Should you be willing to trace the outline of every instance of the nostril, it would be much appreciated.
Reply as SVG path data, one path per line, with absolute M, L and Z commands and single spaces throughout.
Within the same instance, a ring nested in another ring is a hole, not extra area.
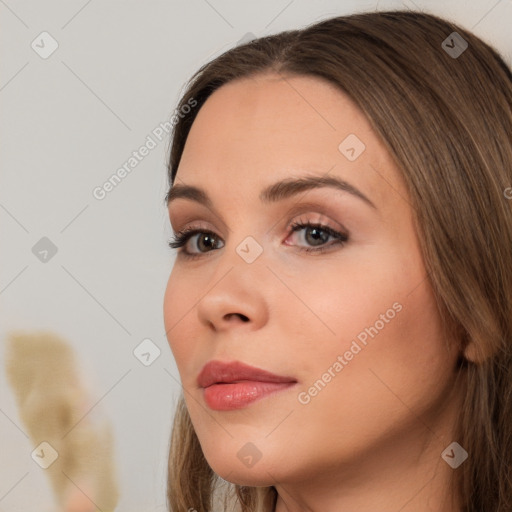
M 248 317 L 242 314 L 238 313 L 231 313 L 233 314 L 229 314 L 225 315 L 226 319 L 229 320 L 233 316 L 238 316 L 241 320 L 245 322 L 249 321 Z

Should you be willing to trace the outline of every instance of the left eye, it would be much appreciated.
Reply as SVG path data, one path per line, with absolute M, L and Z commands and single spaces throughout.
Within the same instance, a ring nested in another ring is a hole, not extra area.
M 336 244 L 344 244 L 348 239 L 348 235 L 336 231 L 325 225 L 317 223 L 308 223 L 299 222 L 292 224 L 292 233 L 304 230 L 304 238 L 308 243 L 312 243 L 313 247 L 322 246 L 320 249 L 315 249 L 307 248 L 303 250 L 310 252 L 317 250 L 326 250 L 323 246 L 327 241 L 331 237 L 335 239 L 335 242 L 326 247 Z
M 348 240 L 348 235 L 337 231 L 326 225 L 315 223 L 308 223 L 298 222 L 291 225 L 291 229 L 292 233 L 304 230 L 304 238 L 307 243 L 312 245 L 313 247 L 301 249 L 307 252 L 321 252 L 326 250 L 333 245 L 339 245 L 343 246 Z M 221 239 L 212 231 L 193 228 L 189 228 L 182 231 L 177 232 L 169 242 L 170 249 L 178 249 L 186 246 L 189 240 L 197 235 L 202 235 L 197 238 L 196 244 L 196 249 L 199 249 L 199 253 L 191 252 L 184 249 L 178 252 L 188 258 L 199 257 L 206 252 L 211 252 L 209 249 L 216 246 Z M 330 237 L 334 238 L 334 242 L 326 246 L 325 245 Z M 200 245 L 208 250 L 202 251 Z

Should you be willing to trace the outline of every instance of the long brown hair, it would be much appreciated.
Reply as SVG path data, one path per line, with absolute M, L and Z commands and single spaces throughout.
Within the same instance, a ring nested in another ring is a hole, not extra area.
M 303 28 L 263 37 L 233 48 L 203 66 L 192 76 L 177 109 L 182 110 L 193 98 L 198 104 L 176 123 L 171 141 L 168 177 L 172 187 L 189 130 L 201 106 L 214 91 L 229 81 L 271 71 L 285 76 L 310 75 L 329 81 L 349 96 L 363 112 L 391 154 L 406 183 L 423 257 L 443 322 L 456 333 L 461 346 L 460 371 L 466 373 L 466 389 L 458 427 L 459 441 L 470 456 L 454 473 L 453 496 L 459 497 L 463 512 L 512 512 L 512 198 L 512 73 L 497 51 L 472 33 L 451 22 L 431 14 L 410 11 L 365 12 L 328 19 Z M 274 510 L 277 494 L 274 487 L 256 488 L 225 483 L 208 466 L 181 395 L 174 421 L 169 458 L 168 501 L 171 512 L 227 510 L 227 505 L 217 505 L 219 496 L 231 497 L 242 512 Z M 471 342 L 473 357 L 463 357 L 463 350 Z

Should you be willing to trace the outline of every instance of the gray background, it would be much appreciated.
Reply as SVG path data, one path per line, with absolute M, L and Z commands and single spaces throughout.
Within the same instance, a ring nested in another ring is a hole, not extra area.
M 453 19 L 498 48 L 510 65 L 512 56 L 512 0 L 358 1 L 247 1 L 194 0 L 189 2 L 72 0 L 60 1 L 30 1 L 0 0 L 0 46 L 1 158 L 0 225 L 2 241 L 0 256 L 0 344 L 12 329 L 50 329 L 72 343 L 97 403 L 93 412 L 107 417 L 113 426 L 121 499 L 117 510 L 125 512 L 165 511 L 165 484 L 167 449 L 174 406 L 180 390 L 177 371 L 165 338 L 162 309 L 164 291 L 173 260 L 165 241 L 172 235 L 163 202 L 167 186 L 165 163 L 168 137 L 161 141 L 102 201 L 91 194 L 115 173 L 173 111 L 185 81 L 198 67 L 237 42 L 249 32 L 259 36 L 299 27 L 326 17 L 358 11 L 409 8 L 418 8 Z M 44 473 L 29 456 L 33 448 L 26 436 L 5 376 L 3 354 L 0 375 L 0 511 L 51 511 L 54 500 Z M 151 365 L 145 366 L 132 354 L 136 346 L 149 337 L 162 353 Z M 40 57 L 30 45 L 45 30 L 58 42 L 58 48 L 47 60 Z M 48 237 L 59 250 L 44 264 L 32 253 L 32 248 L 42 237 Z

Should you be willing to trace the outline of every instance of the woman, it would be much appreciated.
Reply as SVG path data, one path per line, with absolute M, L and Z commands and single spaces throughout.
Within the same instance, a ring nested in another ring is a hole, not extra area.
M 252 511 L 440 511 L 503 512 L 512 510 L 512 142 L 512 74 L 496 51 L 470 32 L 436 16 L 410 11 L 358 13 L 323 21 L 305 28 L 262 38 L 234 48 L 202 67 L 193 77 L 177 108 L 184 113 L 177 121 L 171 147 L 167 201 L 174 237 L 170 245 L 178 251 L 165 295 L 164 316 L 167 335 L 184 388 L 175 416 L 169 459 L 168 499 L 171 511 L 233 510 Z

